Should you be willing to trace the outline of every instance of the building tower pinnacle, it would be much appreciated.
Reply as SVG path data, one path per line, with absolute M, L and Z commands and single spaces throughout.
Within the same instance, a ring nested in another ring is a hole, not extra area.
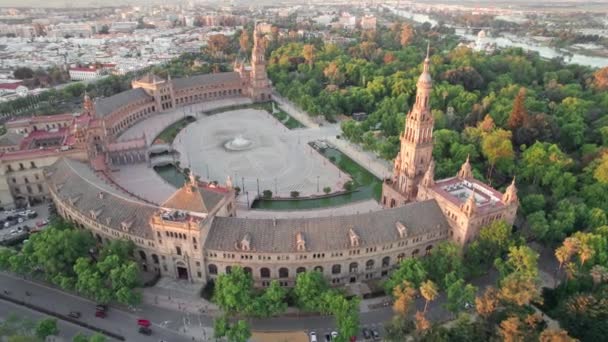
M 271 99 L 271 95 L 270 82 L 267 75 L 266 66 L 264 36 L 256 23 L 253 34 L 254 38 L 254 43 L 252 51 L 251 62 L 250 84 L 251 90 L 251 96 L 254 101 L 267 101 Z
M 427 47 L 427 54 L 423 63 L 423 70 L 417 81 L 417 90 L 415 102 L 411 110 L 406 117 L 405 129 L 400 138 L 401 142 L 401 146 L 400 151 L 395 161 L 393 180 L 398 192 L 405 197 L 406 202 L 412 201 L 416 199 L 418 186 L 428 168 L 432 158 L 433 140 L 432 131 L 433 133 L 434 120 L 430 107 L 430 98 L 432 90 L 432 79 L 430 73 L 430 59 L 429 57 L 430 47 Z

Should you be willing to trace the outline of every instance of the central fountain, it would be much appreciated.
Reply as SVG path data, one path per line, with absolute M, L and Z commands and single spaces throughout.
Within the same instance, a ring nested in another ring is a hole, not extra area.
M 254 142 L 242 136 L 244 135 L 239 134 L 234 138 L 228 141 L 224 144 L 224 148 L 230 151 L 242 151 L 247 150 L 251 148 Z

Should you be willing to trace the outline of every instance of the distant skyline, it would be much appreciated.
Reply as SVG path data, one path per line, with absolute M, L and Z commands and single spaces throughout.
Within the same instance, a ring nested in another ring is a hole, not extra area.
M 131 5 L 157 5 L 171 3 L 176 4 L 189 2 L 189 0 L 178 0 L 174 1 L 160 0 L 82 0 L 77 2 L 73 2 L 68 0 L 0 0 L 0 7 L 31 7 L 42 8 L 46 7 L 53 8 L 103 7 Z M 426 0 L 424 1 L 414 1 L 418 3 L 431 3 L 436 4 L 441 3 L 458 4 L 474 6 L 485 6 L 507 7 L 514 4 L 519 5 L 526 5 L 530 6 L 547 5 L 548 1 L 542 0 L 532 1 L 528 0 Z M 608 0 L 551 0 L 550 4 L 580 4 L 584 6 L 608 4 Z M 244 0 L 223 1 L 217 0 L 192 0 L 193 2 L 203 4 L 227 4 L 231 2 L 236 3 L 249 3 Z M 259 4 L 286 3 L 301 4 L 304 2 L 292 0 L 263 0 L 255 2 Z M 369 0 L 368 3 L 381 3 L 384 1 L 373 0 Z M 312 0 L 313 3 L 321 1 Z M 349 3 L 345 0 L 344 3 Z

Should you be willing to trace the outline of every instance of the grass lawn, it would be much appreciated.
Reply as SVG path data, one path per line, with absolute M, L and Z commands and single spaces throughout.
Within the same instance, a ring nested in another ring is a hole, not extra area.
M 179 132 L 185 127 L 196 120 L 192 117 L 185 117 L 164 129 L 156 138 L 155 140 L 161 140 L 166 143 L 171 144 Z

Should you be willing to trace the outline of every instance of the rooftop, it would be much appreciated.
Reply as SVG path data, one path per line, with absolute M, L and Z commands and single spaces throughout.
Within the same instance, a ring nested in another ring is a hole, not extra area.
M 464 204 L 469 197 L 474 194 L 475 198 L 475 202 L 478 210 L 491 210 L 495 208 L 503 206 L 501 193 L 489 186 L 475 179 L 466 179 L 464 180 L 457 177 L 442 179 L 444 180 L 435 181 L 434 191 L 446 198 L 456 205 Z
M 238 251 L 238 244 L 247 234 L 250 238 L 250 250 L 256 252 L 281 253 L 291 253 L 296 251 L 296 234 L 301 233 L 304 237 L 307 252 L 351 249 L 349 234 L 351 229 L 358 235 L 361 247 L 395 242 L 401 239 L 397 226 L 397 222 L 406 227 L 408 237 L 422 236 L 428 233 L 447 231 L 449 227 L 445 217 L 435 200 L 412 203 L 402 207 L 366 213 L 342 216 L 333 216 L 309 218 L 263 219 L 251 219 L 232 217 L 214 217 L 210 229 L 205 247 L 211 250 Z

